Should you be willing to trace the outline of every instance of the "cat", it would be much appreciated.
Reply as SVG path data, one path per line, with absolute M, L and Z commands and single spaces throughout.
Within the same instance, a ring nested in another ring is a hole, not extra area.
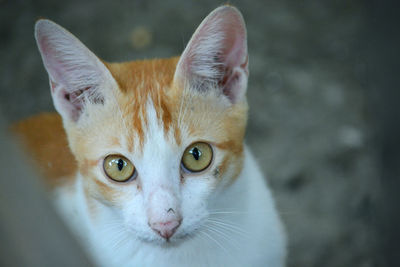
M 248 74 L 247 32 L 242 15 L 234 6 L 225 5 L 214 10 L 200 24 L 180 57 L 117 63 L 110 63 L 100 60 L 73 35 L 52 21 L 41 19 L 35 24 L 35 36 L 42 59 L 49 76 L 52 99 L 58 113 L 43 113 L 16 124 L 13 129 L 22 139 L 46 180 L 50 184 L 57 208 L 98 266 L 257 266 L 280 267 L 285 265 L 286 251 L 286 236 L 269 189 L 252 154 L 244 143 L 248 107 L 246 97 Z

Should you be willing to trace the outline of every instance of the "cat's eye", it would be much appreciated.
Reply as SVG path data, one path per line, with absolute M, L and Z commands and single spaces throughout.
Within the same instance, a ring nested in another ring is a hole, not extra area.
M 204 142 L 198 142 L 194 143 L 187 147 L 182 157 L 182 164 L 184 168 L 188 171 L 193 172 L 200 172 L 204 170 L 211 164 L 213 156 L 213 151 L 210 145 Z
M 134 176 L 135 172 L 135 168 L 134 166 L 128 159 L 121 155 L 109 155 L 104 159 L 103 166 L 105 172 L 108 177 L 113 180 L 119 182 L 125 182 L 129 180 Z

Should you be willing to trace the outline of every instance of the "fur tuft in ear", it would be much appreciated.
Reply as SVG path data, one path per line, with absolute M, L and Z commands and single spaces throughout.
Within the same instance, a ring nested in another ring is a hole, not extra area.
M 44 65 L 49 75 L 51 92 L 54 104 L 58 112 L 67 120 L 77 121 L 84 110 L 85 105 L 89 103 L 95 104 L 104 103 L 104 96 L 100 88 L 104 87 L 106 83 L 113 79 L 105 65 L 87 48 L 74 36 L 62 27 L 51 21 L 43 19 L 37 22 L 35 26 L 35 36 L 39 50 L 41 54 Z
M 245 24 L 242 15 L 236 8 L 229 6 L 223 6 L 213 11 L 205 18 L 191 38 L 178 63 L 173 81 L 182 85 L 187 85 L 198 90 L 205 91 L 216 88 L 233 103 L 241 101 L 245 96 L 247 87 L 248 73 L 247 37 Z

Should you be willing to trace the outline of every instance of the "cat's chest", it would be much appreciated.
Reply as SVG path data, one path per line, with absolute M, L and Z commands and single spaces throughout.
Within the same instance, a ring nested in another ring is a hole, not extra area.
M 84 193 L 81 184 L 81 178 L 78 174 L 74 177 L 69 178 L 74 181 L 73 183 L 65 184 L 61 186 L 54 188 L 51 195 L 55 206 L 60 215 L 64 220 L 75 236 L 79 239 L 85 243 L 88 243 L 90 233 L 92 232 L 91 223 L 88 216 L 89 216 L 88 208 Z

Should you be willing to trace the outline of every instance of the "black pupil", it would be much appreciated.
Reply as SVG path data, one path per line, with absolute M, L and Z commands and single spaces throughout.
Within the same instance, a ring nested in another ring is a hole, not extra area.
M 117 164 L 119 172 L 120 171 L 121 171 L 124 166 L 124 161 L 121 159 L 119 159 Z
M 200 160 L 199 159 L 201 155 L 201 151 L 196 147 L 194 148 L 190 151 L 190 152 L 196 160 Z

